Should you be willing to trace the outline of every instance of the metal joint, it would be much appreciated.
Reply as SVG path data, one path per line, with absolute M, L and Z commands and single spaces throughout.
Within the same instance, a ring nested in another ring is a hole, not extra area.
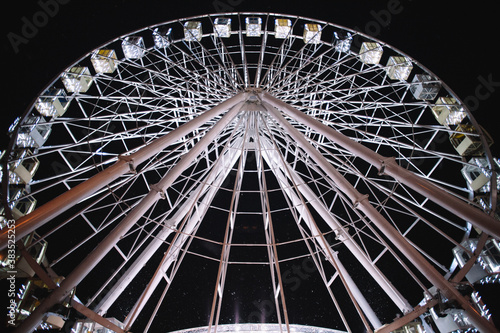
M 127 163 L 129 166 L 130 173 L 136 174 L 137 173 L 135 168 L 134 159 L 129 155 L 120 155 L 119 154 L 118 159 L 123 161 Z
M 364 194 L 366 195 L 363 195 L 357 198 L 356 199 L 353 203 L 353 207 L 354 209 L 358 209 L 359 204 L 363 201 L 368 199 L 368 194 Z
M 153 190 L 160 194 L 160 196 L 162 199 L 166 199 L 166 194 L 164 190 L 156 184 L 152 184 L 154 185 L 150 185 L 151 190 Z
M 381 176 L 385 174 L 385 169 L 388 164 L 396 163 L 395 162 L 395 158 L 393 157 L 389 157 L 381 160 L 381 166 L 379 170 L 378 175 Z
M 257 94 L 261 94 L 263 90 L 262 88 L 248 87 L 245 90 L 245 92 L 250 93 Z
M 347 235 L 348 231 L 348 227 L 342 227 L 334 230 L 336 237 L 335 235 L 335 240 L 344 241 L 349 237 Z

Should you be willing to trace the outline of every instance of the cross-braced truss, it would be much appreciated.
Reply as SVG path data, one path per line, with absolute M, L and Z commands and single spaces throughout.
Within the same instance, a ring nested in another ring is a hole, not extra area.
M 437 121 L 433 111 L 440 96 L 452 98 L 464 113 L 463 123 L 469 122 L 478 129 L 469 136 L 482 145 L 480 152 L 491 159 L 486 138 L 460 101 L 444 84 L 417 62 L 380 41 L 330 23 L 277 14 L 238 13 L 202 16 L 148 27 L 112 41 L 81 58 L 72 68 L 88 67 L 95 70 L 78 76 L 79 83 L 92 81 L 88 90 L 68 92 L 69 107 L 59 116 L 45 117 L 52 131 L 46 142 L 30 150 L 41 163 L 25 197 L 35 197 L 40 208 L 18 220 L 18 235 L 25 236 L 36 230 L 36 240 L 29 246 L 48 242 L 49 271 L 66 278 L 22 325 L 34 328 L 54 304 L 64 301 L 73 287 L 80 302 L 102 316 L 119 318 L 126 331 L 162 331 L 201 326 L 216 330 L 218 325 L 243 322 L 277 322 L 284 331 L 294 324 L 307 324 L 351 331 L 378 329 L 398 315 L 412 320 L 425 299 L 429 308 L 434 304 L 433 286 L 466 310 L 475 326 L 490 329 L 491 323 L 481 317 L 448 280 L 456 267 L 452 251 L 470 236 L 473 225 L 496 238 L 500 235 L 499 227 L 483 210 L 497 199 L 493 190 L 484 207 L 472 200 L 474 194 L 459 172 L 472 163 L 449 142 L 459 131 L 457 126 Z M 364 46 L 374 44 L 380 46 L 382 61 L 367 61 Z M 24 124 L 38 114 L 34 108 L 25 114 L 13 137 L 19 137 Z M 67 89 L 69 69 L 49 87 Z M 417 88 L 436 88 L 434 99 L 419 98 Z M 113 69 L 97 71 L 96 54 Z M 410 77 L 393 77 L 400 68 L 412 70 Z M 400 67 L 384 64 L 390 59 L 406 59 Z M 102 50 L 113 50 L 117 56 L 102 56 Z M 426 86 L 410 79 L 426 77 Z M 489 182 L 496 188 L 494 175 Z

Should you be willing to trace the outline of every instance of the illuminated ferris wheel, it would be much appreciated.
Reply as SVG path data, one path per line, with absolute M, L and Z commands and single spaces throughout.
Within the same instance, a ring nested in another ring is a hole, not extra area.
M 497 214 L 498 162 L 488 150 L 492 140 L 476 122 L 461 100 L 437 77 L 412 58 L 382 42 L 358 32 L 326 22 L 295 16 L 264 13 L 236 13 L 198 16 L 147 27 L 111 41 L 84 55 L 47 86 L 34 103 L 11 127 L 12 142 L 3 154 L 2 194 L 2 248 L 8 247 L 8 230 L 14 223 L 17 243 L 16 270 L 19 280 L 26 279 L 16 299 L 18 332 L 71 326 L 75 332 L 257 331 L 280 332 L 392 332 L 405 328 L 430 332 L 462 330 L 496 331 L 474 284 L 498 282 L 500 271 L 500 226 Z M 4 256 L 4 275 L 13 259 Z

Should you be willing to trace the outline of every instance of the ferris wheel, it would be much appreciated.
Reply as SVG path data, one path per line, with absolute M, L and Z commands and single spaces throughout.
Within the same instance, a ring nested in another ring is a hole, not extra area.
M 2 158 L 2 248 L 8 247 L 9 227 L 14 225 L 17 244 L 16 273 L 27 281 L 16 299 L 18 331 L 25 332 L 40 328 L 72 327 L 77 333 L 105 329 L 117 332 L 218 331 L 356 332 L 365 331 L 390 332 L 410 326 L 432 332 L 460 330 L 496 331 L 486 308 L 473 285 L 499 281 L 500 257 L 497 199 L 499 162 L 489 151 L 492 140 L 448 86 L 418 62 L 402 52 L 372 37 L 331 23 L 297 16 L 266 13 L 234 13 L 197 16 L 150 26 L 115 39 L 84 55 L 48 84 L 32 106 L 11 126 L 11 141 Z M 4 275 L 13 259 L 6 256 Z

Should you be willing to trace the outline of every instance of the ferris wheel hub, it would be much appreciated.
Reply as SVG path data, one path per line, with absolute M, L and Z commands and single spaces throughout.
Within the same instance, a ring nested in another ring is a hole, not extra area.
M 500 235 L 500 228 L 471 199 L 496 202 L 494 175 L 486 137 L 464 105 L 438 78 L 417 62 L 387 44 L 341 26 L 297 16 L 266 13 L 224 13 L 166 22 L 122 36 L 95 50 L 71 66 L 47 87 L 14 128 L 2 179 L 6 197 L 16 221 L 16 237 L 34 236 L 33 250 L 37 243 L 50 243 L 51 270 L 65 272 L 64 292 L 78 290 L 97 313 L 117 314 L 125 327 L 142 331 L 176 329 L 183 326 L 176 312 L 168 312 L 166 325 L 157 311 L 175 311 L 171 304 L 193 291 L 195 300 L 187 305 L 188 326 L 204 326 L 206 321 L 194 323 L 192 313 L 203 295 L 211 298 L 209 327 L 181 331 L 335 332 L 296 324 L 293 320 L 331 327 L 342 327 L 349 331 L 372 330 L 384 325 L 378 310 L 386 307 L 405 316 L 391 325 L 407 325 L 419 307 L 410 303 L 428 293 L 427 285 L 437 285 L 455 291 L 446 278 L 456 271 L 450 267 L 451 248 L 461 267 L 471 267 L 483 255 L 460 242 L 471 234 L 469 219 L 482 229 L 477 233 Z M 30 329 L 36 326 L 62 290 L 56 290 L 22 323 Z M 230 307 L 246 306 L 242 313 L 269 323 L 224 325 L 218 323 L 245 321 Z M 327 301 L 331 307 L 317 306 L 311 320 L 305 317 L 309 299 Z M 500 253 L 497 240 L 486 237 L 479 247 Z M 307 300 L 298 302 L 296 288 L 307 283 Z M 477 268 L 482 274 L 500 265 L 492 260 Z M 474 326 L 489 328 L 482 318 L 473 314 Z M 365 275 L 370 276 L 370 292 L 364 291 Z M 7 246 L 7 233 L 1 233 L 0 246 Z M 461 318 L 472 310 L 462 302 Z M 469 154 L 486 155 L 477 164 Z M 101 288 L 94 288 L 92 274 L 96 274 Z M 459 176 L 461 169 L 469 185 L 467 189 Z M 261 301 L 263 290 L 272 296 Z M 376 293 L 377 301 L 368 301 Z

